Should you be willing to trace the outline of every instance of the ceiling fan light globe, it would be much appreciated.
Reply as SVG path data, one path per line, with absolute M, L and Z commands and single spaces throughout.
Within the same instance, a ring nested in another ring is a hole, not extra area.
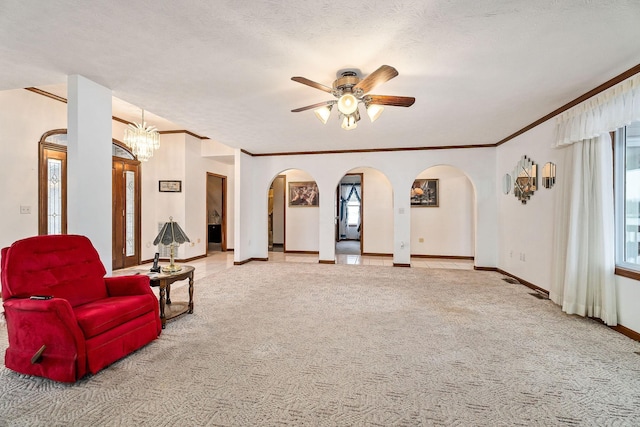
M 356 97 L 350 93 L 346 93 L 339 98 L 338 103 L 338 108 L 341 113 L 345 115 L 349 115 L 353 113 L 357 110 L 358 106 L 358 101 Z
M 325 106 L 314 110 L 314 112 L 317 118 L 324 124 L 326 124 L 330 116 L 331 112 L 332 105 L 328 105 L 330 106 Z
M 367 113 L 371 121 L 372 122 L 373 122 L 379 118 L 379 117 L 382 113 L 384 109 L 385 108 L 380 105 L 379 105 L 372 104 L 367 107 Z
M 355 117 L 356 116 L 351 115 L 349 116 L 345 116 L 343 119 L 341 127 L 345 130 L 352 130 L 356 128 L 357 126 L 357 121 Z

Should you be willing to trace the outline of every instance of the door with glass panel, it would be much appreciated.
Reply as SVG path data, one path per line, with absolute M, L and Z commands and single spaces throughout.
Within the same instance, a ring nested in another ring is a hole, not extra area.
M 112 171 L 113 213 L 112 217 L 113 223 L 113 235 L 112 252 L 113 256 L 112 269 L 118 269 L 140 264 L 138 249 L 140 223 L 139 206 L 139 163 L 122 159 L 114 159 Z
M 67 234 L 66 204 L 66 146 L 50 144 L 41 144 L 40 156 L 39 203 L 39 234 Z
M 112 270 L 140 264 L 140 162 L 115 139 L 112 145 L 112 231 L 113 235 L 112 254 Z M 67 234 L 67 139 L 66 128 L 45 133 L 40 140 L 39 189 L 39 235 L 55 234 Z

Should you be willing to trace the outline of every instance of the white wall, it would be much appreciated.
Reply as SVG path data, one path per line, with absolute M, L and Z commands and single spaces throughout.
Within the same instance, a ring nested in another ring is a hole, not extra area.
M 470 257 L 474 256 L 474 197 L 473 188 L 468 178 L 459 170 L 450 166 L 439 165 L 430 168 L 418 175 L 415 179 L 438 179 L 439 189 L 439 207 L 411 207 L 411 244 L 412 254 L 421 255 L 452 256 L 459 256 Z
M 499 242 L 498 267 L 503 270 L 549 291 L 551 284 L 552 267 L 554 260 L 553 246 L 554 226 L 554 212 L 560 196 L 557 186 L 551 189 L 539 188 L 524 206 L 516 199 L 512 191 L 507 195 L 501 194 L 501 178 L 506 173 L 511 174 L 517 162 L 522 155 L 526 155 L 539 165 L 538 176 L 544 163 L 551 161 L 557 165 L 557 184 L 564 179 L 565 150 L 552 148 L 555 136 L 555 121 L 552 119 L 498 147 L 496 174 L 499 208 Z M 640 333 L 640 311 L 637 306 L 640 299 L 640 285 L 638 281 L 616 275 L 616 288 L 618 304 L 619 324 Z
M 286 189 L 286 178 L 276 178 L 273 182 L 274 197 L 273 204 L 273 244 L 283 244 L 285 241 L 285 232 L 284 228 L 285 222 L 285 212 L 287 200 Z
M 158 249 L 152 243 L 157 234 L 158 222 L 167 220 L 170 215 L 184 227 L 187 234 L 194 242 L 193 246 L 181 246 L 178 252 L 178 258 L 186 258 L 206 254 L 206 171 L 227 176 L 228 195 L 227 218 L 227 248 L 234 248 L 234 190 L 233 165 L 206 158 L 200 155 L 202 141 L 185 134 L 161 134 L 161 147 L 148 162 L 141 162 L 142 192 L 141 260 L 150 260 Z M 51 130 L 67 128 L 67 104 L 23 89 L 0 92 L 0 189 L 3 195 L 0 212 L 0 247 L 7 247 L 16 240 L 38 234 L 38 142 L 44 133 Z M 158 193 L 158 183 L 160 179 L 183 180 L 183 193 Z M 113 138 L 122 141 L 125 125 L 114 120 L 112 126 Z M 20 214 L 20 206 L 29 206 L 31 214 Z
M 640 310 L 638 307 L 640 300 L 640 283 L 635 280 L 620 276 L 616 276 L 618 311 L 618 323 L 636 332 L 640 333 Z
M 550 120 L 498 147 L 496 175 L 499 209 L 499 244 L 498 267 L 546 290 L 550 289 L 553 256 L 552 252 L 554 224 L 554 212 L 559 191 L 557 186 L 550 189 L 542 188 L 539 182 L 538 189 L 524 205 L 514 196 L 512 187 L 508 195 L 502 194 L 502 178 L 505 173 L 512 174 L 517 163 L 524 154 L 538 165 L 538 176 L 545 162 L 557 163 L 557 183 L 563 179 L 563 171 L 561 167 L 564 151 L 552 148 L 554 136 L 554 120 Z
M 0 247 L 7 247 L 17 240 L 38 234 L 38 144 L 42 135 L 49 130 L 67 128 L 67 107 L 64 103 L 21 89 L 0 92 L 0 190 L 2 197 L 0 204 Z M 20 214 L 20 206 L 30 207 L 30 214 Z
M 453 166 L 469 177 L 476 194 L 476 210 L 474 214 L 477 220 L 475 246 L 476 266 L 495 267 L 497 260 L 497 212 L 495 158 L 496 150 L 492 148 L 460 149 L 359 153 L 254 157 L 249 160 L 252 170 L 250 185 L 242 186 L 242 198 L 248 197 L 246 205 L 250 207 L 252 220 L 245 220 L 248 227 L 255 225 L 258 231 L 254 234 L 251 246 L 247 245 L 240 249 L 243 254 L 238 260 L 267 257 L 268 235 L 266 227 L 267 209 L 267 192 L 272 179 L 283 170 L 294 169 L 303 170 L 313 177 L 318 184 L 320 195 L 320 201 L 317 234 L 320 260 L 332 261 L 335 257 L 335 197 L 326 198 L 325 194 L 334 195 L 340 179 L 348 172 L 363 167 L 376 169 L 391 182 L 393 202 L 393 254 L 395 264 L 410 264 L 411 236 L 409 190 L 414 180 L 421 172 L 430 167 L 444 164 Z
M 152 259 L 158 247 L 152 244 L 158 232 L 157 227 L 159 222 L 167 222 L 170 216 L 181 226 L 191 241 L 180 246 L 176 255 L 177 259 L 187 259 L 207 254 L 207 198 L 206 189 L 207 171 L 227 177 L 227 248 L 233 248 L 234 211 L 234 191 L 232 166 L 201 156 L 201 143 L 199 139 L 185 133 L 161 134 L 161 147 L 148 162 L 142 162 L 142 211 L 143 215 L 142 234 L 142 260 Z M 158 180 L 182 180 L 182 192 L 178 193 L 158 192 Z
M 288 170 L 281 174 L 286 175 L 287 189 L 287 193 L 285 205 L 286 215 L 285 227 L 286 245 L 285 250 L 291 252 L 299 251 L 304 252 L 318 252 L 319 244 L 318 228 L 319 224 L 319 208 L 312 206 L 289 206 L 288 201 L 288 188 L 290 183 L 295 182 L 304 182 L 315 181 L 311 175 L 301 170 Z M 330 200 L 333 195 L 320 193 L 319 196 L 320 199 Z M 267 197 L 268 193 L 262 196 Z
M 393 254 L 393 229 L 394 221 L 393 198 L 393 189 L 390 182 L 386 176 L 378 170 L 371 168 L 355 168 L 348 173 L 362 173 L 363 227 L 362 226 L 363 254 Z

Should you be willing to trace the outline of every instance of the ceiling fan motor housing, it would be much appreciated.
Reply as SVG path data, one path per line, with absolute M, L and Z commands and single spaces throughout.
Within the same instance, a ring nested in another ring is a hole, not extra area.
M 337 90 L 346 91 L 351 91 L 352 88 L 359 83 L 361 79 L 358 76 L 356 72 L 352 71 L 343 71 L 340 77 L 333 82 L 333 88 Z

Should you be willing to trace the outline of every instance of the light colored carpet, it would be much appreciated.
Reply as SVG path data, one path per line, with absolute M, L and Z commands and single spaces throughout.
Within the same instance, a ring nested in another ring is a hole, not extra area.
M 497 425 L 640 426 L 640 354 L 640 344 L 590 320 L 564 314 L 553 303 L 533 297 L 525 286 L 506 283 L 499 273 L 388 267 L 253 262 L 195 281 L 195 313 L 169 323 L 158 340 L 98 373 L 71 385 L 20 375 L 0 367 L 0 425 L 79 425 L 152 426 L 199 425 L 217 426 L 288 425 L 334 426 Z M 185 295 L 185 286 L 171 291 L 174 302 Z M 0 351 L 6 349 L 6 329 L 1 328 Z

